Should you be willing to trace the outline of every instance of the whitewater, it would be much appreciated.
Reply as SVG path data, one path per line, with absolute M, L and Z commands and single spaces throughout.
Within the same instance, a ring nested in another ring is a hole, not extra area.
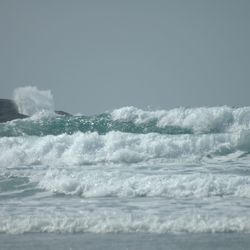
M 19 112 L 30 116 L 29 117 L 0 124 L 0 234 L 48 233 L 93 233 L 97 234 L 110 233 L 144 233 L 163 234 L 250 233 L 250 107 L 231 107 L 227 106 L 186 108 L 182 107 L 168 110 L 144 110 L 134 107 L 123 107 L 97 115 L 89 116 L 82 115 L 62 116 L 54 113 L 54 101 L 51 91 L 42 91 L 34 87 L 25 87 L 14 90 L 14 99 L 18 106 Z

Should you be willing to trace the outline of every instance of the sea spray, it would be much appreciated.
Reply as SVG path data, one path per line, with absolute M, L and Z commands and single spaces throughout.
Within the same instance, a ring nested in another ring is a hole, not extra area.
M 43 111 L 53 112 L 54 110 L 54 103 L 53 96 L 50 90 L 40 90 L 36 87 L 32 86 L 28 86 L 24 87 L 16 88 L 13 95 L 15 101 L 18 107 L 19 112 L 22 114 L 28 115 L 30 116 L 35 114 L 36 113 Z

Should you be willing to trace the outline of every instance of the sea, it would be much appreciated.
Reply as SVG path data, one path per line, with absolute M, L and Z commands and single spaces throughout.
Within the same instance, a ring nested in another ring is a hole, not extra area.
M 131 106 L 123 107 L 95 115 L 88 116 L 81 114 L 69 116 L 54 114 L 53 94 L 49 91 L 42 91 L 34 87 L 24 87 L 15 90 L 14 98 L 21 113 L 28 114 L 29 118 L 12 121 L 0 124 L 0 249 L 163 249 L 250 249 L 250 107 L 232 107 L 228 106 L 208 107 L 181 107 L 172 109 L 144 110 Z

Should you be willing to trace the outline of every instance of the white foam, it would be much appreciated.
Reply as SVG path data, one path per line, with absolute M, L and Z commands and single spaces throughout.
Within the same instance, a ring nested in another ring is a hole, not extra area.
M 181 175 L 167 172 L 168 164 L 175 163 L 200 162 L 209 154 L 215 154 L 224 157 L 224 161 L 238 159 L 242 153 L 238 149 L 249 150 L 249 133 L 245 133 L 227 134 L 185 135 L 176 136 L 153 134 L 138 135 L 118 132 L 110 132 L 105 135 L 99 135 L 95 133 L 78 133 L 71 135 L 64 134 L 57 136 L 48 135 L 43 137 L 27 136 L 22 137 L 0 138 L 0 160 L 0 170 L 3 174 L 10 171 L 14 174 L 28 176 L 32 181 L 37 182 L 40 188 L 53 192 L 69 195 L 78 195 L 86 197 L 108 196 L 127 197 L 153 196 L 174 197 L 190 197 L 229 196 L 246 197 L 250 198 L 250 180 L 248 176 L 220 175 L 210 175 L 205 173 Z M 138 169 L 141 165 L 150 167 L 150 173 Z M 161 171 L 154 172 L 154 166 L 162 166 Z M 39 170 L 41 165 L 46 167 Z M 236 152 L 231 154 L 227 156 L 229 152 Z
M 211 107 L 189 108 L 177 108 L 169 110 L 146 111 L 133 107 L 125 107 L 115 110 L 111 113 L 112 119 L 116 120 L 131 121 L 139 124 L 144 123 L 151 121 L 156 121 L 158 127 L 174 126 L 191 129 L 196 133 L 225 132 L 233 131 L 237 131 L 241 129 L 250 129 L 250 107 L 233 108 L 226 106 L 222 106 L 220 107 Z
M 117 132 L 110 132 L 104 135 L 100 135 L 96 133 L 81 133 L 79 132 L 72 135 L 63 134 L 58 136 L 54 136 L 50 135 L 41 137 L 24 137 L 0 138 L 0 153 L 0 167 L 9 166 L 31 165 L 37 162 L 47 165 L 59 165 L 67 166 L 104 163 L 126 163 L 130 164 L 143 162 L 144 163 L 177 161 L 181 161 L 198 159 L 209 154 L 226 154 L 237 151 L 241 144 L 243 149 L 248 150 L 247 148 L 249 143 L 245 143 L 244 138 L 249 138 L 245 135 L 241 137 L 241 133 L 229 134 L 186 135 L 181 135 L 137 134 L 132 134 Z
M 16 103 L 18 107 L 19 112 L 23 114 L 31 116 L 37 113 L 42 112 L 54 112 L 54 103 L 53 96 L 50 90 L 40 90 L 36 87 L 32 86 L 25 86 L 27 87 L 22 87 L 14 89 L 14 100 Z
M 250 233 L 250 220 L 248 215 L 243 216 L 215 215 L 200 214 L 198 209 L 186 211 L 175 215 L 155 215 L 148 212 L 141 214 L 136 213 L 132 215 L 112 208 L 104 211 L 80 211 L 73 213 L 65 213 L 66 211 L 60 212 L 41 208 L 31 214 L 17 215 L 10 216 L 4 212 L 0 214 L 0 233 L 7 233 L 18 234 L 28 232 L 69 233 L 82 233 L 86 232 L 99 233 L 135 232 L 164 233 L 169 233 L 190 232 L 194 233 L 215 232 L 241 232 Z
M 103 171 L 101 166 L 98 170 L 84 169 L 79 168 L 77 169 L 64 170 L 51 168 L 46 174 L 41 177 L 33 179 L 39 183 L 39 187 L 45 190 L 57 193 L 69 195 L 79 195 L 85 197 L 159 197 L 176 198 L 191 197 L 200 198 L 216 196 L 222 197 L 231 196 L 246 198 L 250 198 L 250 177 L 248 176 L 223 175 L 201 174 L 170 174 L 166 172 L 159 175 L 160 174 L 155 175 L 153 169 L 150 174 L 145 174 L 141 171 L 136 173 L 127 169 L 119 169 L 119 172 L 115 171 Z

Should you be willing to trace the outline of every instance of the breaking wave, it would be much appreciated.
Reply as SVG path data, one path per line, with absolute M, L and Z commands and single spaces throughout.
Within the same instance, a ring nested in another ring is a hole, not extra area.
M 225 155 L 238 151 L 246 152 L 250 151 L 249 131 L 235 134 L 224 134 L 192 135 L 161 135 L 154 133 L 144 135 L 118 132 L 110 132 L 104 135 L 100 135 L 97 133 L 76 133 L 72 135 L 63 134 L 56 136 L 51 135 L 40 137 L 6 137 L 0 138 L 0 151 L 5 153 L 0 154 L 0 166 L 9 166 L 40 164 L 51 165 L 76 165 L 87 164 L 110 163 L 125 163 L 129 164 L 152 161 L 167 162 L 172 160 L 191 159 L 199 159 L 206 156 Z
M 42 91 L 33 86 L 15 89 L 14 98 L 20 112 L 30 117 L 0 124 L 0 233 L 51 232 L 67 233 L 84 232 L 102 233 L 117 232 L 147 232 L 152 233 L 199 232 L 243 232 L 250 233 L 250 201 L 250 169 L 249 165 L 250 153 L 250 107 L 233 108 L 228 106 L 216 107 L 180 108 L 165 110 L 146 111 L 133 107 L 125 107 L 93 116 L 80 115 L 76 116 L 55 114 L 53 97 L 50 91 Z
M 250 107 L 234 108 L 223 106 L 224 107 L 198 108 L 181 108 L 169 110 L 151 111 L 145 111 L 132 107 L 126 107 L 109 112 L 94 116 L 64 116 L 51 113 L 40 113 L 26 119 L 20 120 L 16 120 L 6 123 L 0 124 L 0 136 L 13 136 L 34 135 L 41 136 L 48 135 L 73 134 L 77 132 L 96 132 L 100 134 L 105 134 L 111 131 L 117 131 L 129 133 L 141 134 L 154 133 L 175 135 L 178 134 L 208 134 L 233 133 L 250 129 Z

